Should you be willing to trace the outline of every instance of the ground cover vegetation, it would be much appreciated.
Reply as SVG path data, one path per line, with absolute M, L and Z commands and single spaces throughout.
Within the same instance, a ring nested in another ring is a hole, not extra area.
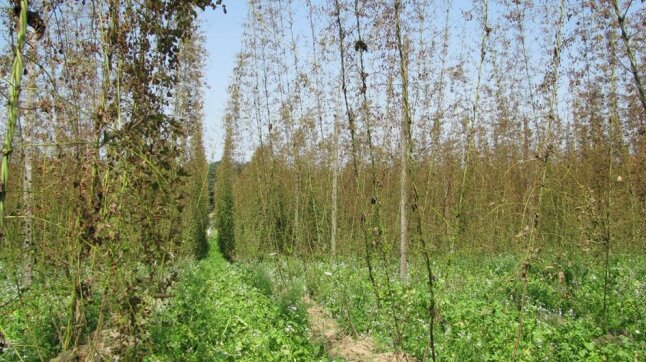
M 323 346 L 310 343 L 306 315 L 300 295 L 293 292 L 274 295 L 261 278 L 254 278 L 254 274 L 242 265 L 230 265 L 215 248 L 208 257 L 197 265 L 184 269 L 179 277 L 180 283 L 173 291 L 176 296 L 168 306 L 159 310 L 152 319 L 151 336 L 142 353 L 150 361 L 175 361 L 179 360 L 202 361 L 302 361 L 327 360 Z
M 515 255 L 477 257 L 465 255 L 448 266 L 446 258 L 438 258 L 433 266 L 444 271 L 437 275 L 437 287 L 434 342 L 439 360 L 509 360 L 514 351 L 519 317 L 518 302 L 524 297 L 524 326 L 528 337 L 521 342 L 519 360 L 553 360 L 566 361 L 589 360 L 614 360 L 635 361 L 642 360 L 646 351 L 646 342 L 643 336 L 644 324 L 643 312 L 645 283 L 640 276 L 644 271 L 644 259 L 624 255 L 617 258 L 611 271 L 613 275 L 612 298 L 608 305 L 608 315 L 603 315 L 604 270 L 593 262 L 574 257 L 563 266 L 563 260 L 549 259 L 537 261 L 530 274 L 531 279 L 526 290 L 515 274 L 522 257 Z M 336 317 L 348 334 L 356 336 L 370 335 L 378 342 L 381 350 L 401 350 L 421 360 L 430 360 L 428 320 L 429 294 L 426 289 L 424 270 L 418 267 L 411 268 L 409 282 L 392 281 L 388 288 L 383 281 L 378 286 L 382 293 L 378 304 L 365 266 L 355 259 L 340 258 L 334 261 L 322 260 L 305 263 L 292 259 L 278 263 L 267 262 L 254 266 L 281 286 L 277 268 L 281 268 L 285 279 L 307 288 L 299 290 L 302 295 L 316 300 Z M 560 275 L 560 270 L 567 270 L 567 276 Z M 389 265 L 394 271 L 398 265 Z

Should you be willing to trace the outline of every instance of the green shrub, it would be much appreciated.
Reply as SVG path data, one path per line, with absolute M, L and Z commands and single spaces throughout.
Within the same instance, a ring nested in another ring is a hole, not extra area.
M 271 277 L 267 269 L 264 265 L 260 264 L 254 264 L 249 267 L 251 275 L 251 284 L 265 295 L 269 297 L 273 295 L 272 288 L 272 282 Z

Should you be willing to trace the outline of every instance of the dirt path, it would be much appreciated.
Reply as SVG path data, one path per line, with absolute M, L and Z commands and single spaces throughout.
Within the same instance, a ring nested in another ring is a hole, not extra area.
M 357 362 L 380 362 L 403 361 L 417 361 L 414 357 L 401 353 L 383 352 L 385 353 L 377 353 L 374 341 L 369 337 L 362 337 L 356 340 L 350 336 L 343 333 L 336 320 L 329 315 L 326 311 L 308 297 L 304 297 L 304 301 L 307 306 L 308 316 L 310 325 L 315 338 L 323 342 L 329 355 L 334 358 L 342 358 L 348 361 Z

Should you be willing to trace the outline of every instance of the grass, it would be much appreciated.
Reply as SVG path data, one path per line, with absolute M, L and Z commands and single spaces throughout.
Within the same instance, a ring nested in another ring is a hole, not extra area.
M 310 343 L 307 324 L 297 303 L 284 305 L 276 302 L 266 289 L 260 289 L 254 286 L 255 274 L 243 266 L 229 264 L 213 247 L 210 256 L 195 266 L 185 270 L 175 291 L 176 296 L 169 305 L 154 316 L 151 328 L 151 340 L 146 354 L 149 361 L 202 361 L 206 360 L 221 361 L 306 361 L 327 360 L 322 347 Z
M 40 282 L 35 282 L 29 290 L 20 292 L 13 282 L 19 277 L 7 271 L 0 264 L 0 274 L 8 276 L 0 282 L 0 331 L 8 343 L 7 348 L 0 355 L 0 361 L 26 361 L 49 360 L 58 352 L 58 330 L 65 322 L 66 309 L 69 304 L 68 292 L 64 286 L 62 276 L 52 273 L 49 278 Z
M 323 346 L 311 344 L 305 311 L 300 298 L 302 287 L 294 286 L 274 295 L 269 284 L 262 285 L 263 280 L 258 278 L 258 270 L 252 270 L 242 265 L 228 264 L 213 246 L 208 257 L 198 262 L 187 260 L 175 264 L 180 276 L 169 292 L 172 298 L 146 300 L 146 313 L 137 317 L 138 325 L 137 342 L 121 352 L 129 360 L 166 361 L 328 361 Z M 56 357 L 60 352 L 59 339 L 66 321 L 70 298 L 64 275 L 47 274 L 46 283 L 37 282 L 14 303 L 0 310 L 0 330 L 9 342 L 9 347 L 0 354 L 0 361 L 41 361 Z M 99 294 L 88 307 L 88 334 L 97 326 Z M 9 279 L 1 281 L 0 301 L 8 300 L 13 296 Z M 113 332 L 114 326 L 108 324 L 105 330 Z M 107 350 L 117 345 L 103 345 Z M 212 239 L 210 245 L 217 245 Z M 269 283 L 267 275 L 264 282 Z
M 169 293 L 174 297 L 149 303 L 151 312 L 142 318 L 139 343 L 129 355 L 150 361 L 305 361 L 328 360 L 322 346 L 312 344 L 302 299 L 305 292 L 327 309 L 349 334 L 371 336 L 383 350 L 400 349 L 423 360 L 428 357 L 428 292 L 421 263 L 411 262 L 410 282 L 402 284 L 396 280 L 397 265 L 375 264 L 381 304 L 377 308 L 375 292 L 362 261 L 351 258 L 311 261 L 277 258 L 262 262 L 230 264 L 213 247 L 210 256 L 199 262 L 186 261 L 176 264 L 181 274 Z M 616 255 L 611 259 L 608 314 L 603 313 L 604 268 L 600 258 L 590 255 L 543 256 L 532 263 L 526 291 L 518 276 L 523 256 L 513 254 L 482 256 L 466 254 L 450 258 L 435 256 L 437 307 L 435 318 L 436 349 L 439 361 L 481 360 L 486 361 L 508 361 L 513 356 L 518 328 L 520 299 L 526 295 L 523 317 L 523 336 L 518 359 L 528 361 L 637 361 L 646 360 L 646 257 L 642 255 Z M 46 361 L 60 353 L 59 340 L 71 299 L 63 275 L 47 274 L 47 282 L 37 283 L 16 301 L 0 310 L 0 330 L 11 345 L 0 356 L 1 361 Z M 2 303 L 12 300 L 18 291 L 11 289 L 12 276 L 2 281 Z M 98 305 L 90 304 L 88 308 L 88 329 L 96 327 Z
M 556 360 L 563 361 L 631 361 L 646 360 L 646 315 L 646 257 L 623 255 L 614 258 L 611 269 L 612 282 L 608 315 L 603 316 L 603 270 L 601 262 L 573 255 L 567 258 L 545 257 L 534 262 L 528 279 L 527 298 L 523 314 L 523 337 L 519 349 L 519 359 L 530 361 Z M 438 308 L 435 318 L 435 335 L 438 360 L 445 361 L 479 360 L 488 361 L 506 361 L 512 359 L 518 329 L 519 307 L 523 289 L 518 277 L 521 256 L 507 255 L 487 257 L 463 255 L 450 259 L 442 258 L 435 261 Z M 351 259 L 305 263 L 294 260 L 266 263 L 264 267 L 275 270 L 269 274 L 277 277 L 276 265 L 280 265 L 283 274 L 306 285 L 311 295 L 333 313 L 348 332 L 369 335 L 381 342 L 382 348 L 399 348 L 422 359 L 428 358 L 428 292 L 421 264 L 413 263 L 410 282 L 404 285 L 391 277 L 389 289 L 383 271 L 378 277 L 381 306 L 376 307 L 374 291 L 362 262 Z M 391 265 L 391 275 L 396 275 L 396 265 Z

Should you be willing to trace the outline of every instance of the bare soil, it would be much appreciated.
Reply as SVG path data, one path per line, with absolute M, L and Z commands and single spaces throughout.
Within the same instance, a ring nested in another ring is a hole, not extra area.
M 308 316 L 311 329 L 313 334 L 316 339 L 324 344 L 329 355 L 334 358 L 342 358 L 347 361 L 358 362 L 382 362 L 405 361 L 415 361 L 417 360 L 413 357 L 403 353 L 384 352 L 378 353 L 375 342 L 369 336 L 363 336 L 357 339 L 345 334 L 339 326 L 336 320 L 329 315 L 329 313 L 309 298 L 305 296 L 304 301 L 307 306 Z

